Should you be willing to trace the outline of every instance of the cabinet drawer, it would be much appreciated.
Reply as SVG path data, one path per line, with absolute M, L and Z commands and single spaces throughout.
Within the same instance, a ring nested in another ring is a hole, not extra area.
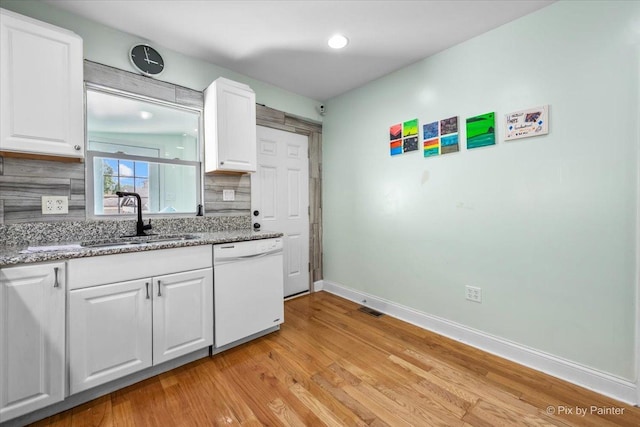
M 212 245 L 207 245 L 157 250 L 91 257 L 87 258 L 72 259 L 68 261 L 68 279 L 69 289 L 79 289 L 104 284 L 150 277 L 182 271 L 201 269 L 212 267 Z

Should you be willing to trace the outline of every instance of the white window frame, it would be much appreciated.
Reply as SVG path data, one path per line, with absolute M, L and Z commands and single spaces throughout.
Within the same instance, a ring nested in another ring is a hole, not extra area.
M 100 85 L 85 82 L 85 111 L 86 113 L 86 91 L 90 90 L 161 105 L 198 114 L 198 145 L 197 149 L 198 159 L 191 161 L 132 155 L 116 152 L 102 152 L 89 149 L 87 118 L 85 113 L 85 191 L 87 214 L 88 219 L 101 220 L 121 218 L 126 219 L 135 218 L 137 214 L 95 214 L 95 199 L 96 195 L 94 189 L 95 184 L 94 157 L 105 157 L 114 159 L 140 161 L 153 163 L 195 166 L 196 170 L 196 202 L 191 212 L 168 213 L 164 212 L 156 213 L 144 212 L 145 217 L 162 218 L 170 218 L 191 217 L 195 216 L 198 210 L 198 205 L 204 205 L 204 177 L 202 172 L 203 144 L 202 138 L 203 134 L 203 110 L 157 99 Z

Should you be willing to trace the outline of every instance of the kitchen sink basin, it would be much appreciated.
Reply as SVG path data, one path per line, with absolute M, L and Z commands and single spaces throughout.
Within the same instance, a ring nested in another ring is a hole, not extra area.
M 97 248 L 121 246 L 132 245 L 137 245 L 161 242 L 181 241 L 197 239 L 199 236 L 186 234 L 182 234 L 180 235 L 159 235 L 137 236 L 122 236 L 122 237 L 105 240 L 87 241 L 81 243 L 81 246 L 87 248 Z
M 119 246 L 137 244 L 137 242 L 128 241 L 124 240 L 107 240 L 103 241 L 93 241 L 81 242 L 80 246 L 87 248 L 95 248 L 106 247 Z

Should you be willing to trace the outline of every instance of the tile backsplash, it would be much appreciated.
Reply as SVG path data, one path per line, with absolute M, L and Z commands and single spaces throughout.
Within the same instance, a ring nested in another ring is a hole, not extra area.
M 55 222 L 84 221 L 86 217 L 85 176 L 85 163 L 38 160 L 0 156 L 0 223 L 4 225 L 39 222 Z M 204 184 L 204 198 L 205 216 L 250 216 L 250 175 L 230 174 L 227 175 L 205 175 Z M 43 215 L 41 211 L 41 196 L 69 196 L 69 213 L 60 215 Z M 235 189 L 236 198 L 234 202 L 223 202 L 222 197 L 223 189 Z

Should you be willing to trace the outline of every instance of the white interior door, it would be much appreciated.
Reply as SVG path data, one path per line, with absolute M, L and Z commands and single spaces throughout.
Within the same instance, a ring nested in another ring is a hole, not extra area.
M 257 172 L 251 175 L 251 188 L 252 220 L 253 224 L 260 224 L 260 230 L 284 232 L 284 296 L 288 297 L 309 290 L 309 179 L 308 152 L 308 138 L 302 135 L 261 126 L 257 126 Z

